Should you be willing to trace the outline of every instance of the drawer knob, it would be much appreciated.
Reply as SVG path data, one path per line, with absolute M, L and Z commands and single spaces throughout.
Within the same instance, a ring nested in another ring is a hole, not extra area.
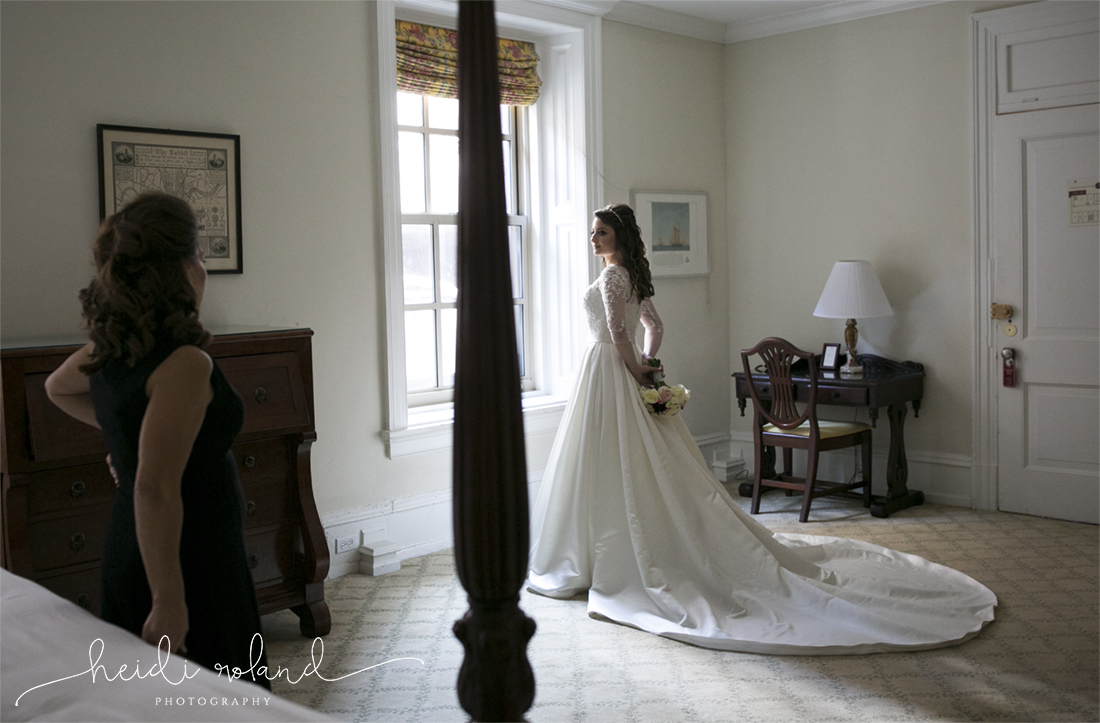
M 256 554 L 253 554 L 248 556 L 248 562 L 250 569 L 255 569 L 258 565 L 258 558 Z
M 251 516 L 255 514 L 256 508 L 256 503 L 250 499 L 246 504 L 246 515 Z
M 85 535 L 82 533 L 75 533 L 70 540 L 70 547 L 75 553 L 83 549 L 85 545 Z
M 245 467 L 250 470 L 255 467 L 257 462 L 255 457 L 251 455 L 245 457 L 244 462 Z
M 268 394 L 264 388 L 260 387 L 261 388 L 257 388 L 254 395 L 256 400 L 259 404 L 264 404 L 268 398 Z
M 76 599 L 76 603 L 81 607 L 85 609 L 90 609 L 91 605 L 91 599 L 89 595 L 85 593 L 81 593 Z
M 838 399 L 842 396 L 840 391 L 834 391 L 832 392 L 831 393 L 831 398 L 834 399 Z
M 70 496 L 75 499 L 78 499 L 83 497 L 86 491 L 86 486 L 84 481 L 76 481 L 71 485 L 70 492 Z

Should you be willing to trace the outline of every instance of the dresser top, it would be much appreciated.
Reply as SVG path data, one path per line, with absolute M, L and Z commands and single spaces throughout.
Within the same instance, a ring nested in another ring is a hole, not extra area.
M 80 331 L 67 334 L 60 334 L 31 338 L 16 338 L 0 340 L 0 350 L 38 349 L 81 346 L 88 342 L 88 336 Z M 206 328 L 214 337 L 251 334 L 299 331 L 304 331 L 307 327 L 285 326 L 241 325 L 214 325 Z

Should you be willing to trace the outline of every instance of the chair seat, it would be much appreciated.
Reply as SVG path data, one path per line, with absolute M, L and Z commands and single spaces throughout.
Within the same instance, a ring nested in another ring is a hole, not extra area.
M 842 422 L 823 420 L 818 420 L 820 438 L 825 439 L 857 434 L 872 429 L 868 425 L 856 422 Z M 765 424 L 762 431 L 766 434 L 807 437 L 810 435 L 810 425 L 808 421 L 794 428 L 786 431 L 771 424 Z

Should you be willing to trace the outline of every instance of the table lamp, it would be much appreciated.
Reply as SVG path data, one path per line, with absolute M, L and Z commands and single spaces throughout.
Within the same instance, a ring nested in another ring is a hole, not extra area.
M 843 376 L 853 376 L 862 374 L 863 368 L 855 362 L 858 333 L 856 326 L 856 318 L 869 318 L 893 315 L 893 311 L 871 263 L 860 260 L 844 260 L 835 262 L 813 315 L 825 318 L 843 318 L 847 320 L 844 337 L 847 348 L 847 361 L 840 371 Z

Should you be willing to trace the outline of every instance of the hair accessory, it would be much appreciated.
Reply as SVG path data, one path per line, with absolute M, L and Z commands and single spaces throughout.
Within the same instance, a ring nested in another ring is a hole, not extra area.
M 625 227 L 627 226 L 619 215 L 612 206 L 608 206 L 607 209 L 610 212 L 616 217 L 621 225 Z

